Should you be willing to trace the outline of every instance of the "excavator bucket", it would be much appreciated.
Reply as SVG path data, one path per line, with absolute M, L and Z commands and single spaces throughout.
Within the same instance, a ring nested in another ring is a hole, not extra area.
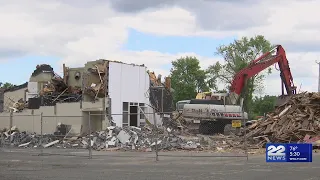
M 277 107 L 285 105 L 289 100 L 291 97 L 290 95 L 282 95 L 278 97 L 276 101 L 275 105 L 276 109 Z

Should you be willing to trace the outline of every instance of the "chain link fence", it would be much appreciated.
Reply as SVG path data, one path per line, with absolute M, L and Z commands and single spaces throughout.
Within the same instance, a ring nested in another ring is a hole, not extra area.
M 88 129 L 83 130 L 83 116 L 62 116 L 52 115 L 52 116 L 40 114 L 40 122 L 41 128 L 40 126 L 41 132 L 40 131 L 41 139 L 41 155 L 49 154 L 50 155 L 54 154 L 61 155 L 59 154 L 66 155 L 88 156 L 88 150 L 87 152 L 89 142 L 88 139 L 88 133 L 89 135 Z
M 83 116 L 71 116 L 43 115 L 42 113 L 38 114 L 29 115 L 14 113 L 11 112 L 9 116 L 0 116 L 1 122 L 1 127 L 7 127 L 1 130 L 1 148 L 9 149 L 9 151 L 22 149 L 39 155 L 53 155 L 57 154 L 64 155 L 70 155 L 74 154 L 88 156 L 87 146 L 83 145 L 84 141 L 80 144 L 85 133 L 81 134 L 82 128 Z M 82 149 L 82 155 L 80 152 Z
M 186 118 L 181 118 L 181 120 L 173 118 L 169 121 L 178 123 L 177 128 L 169 127 L 166 128 L 162 127 L 157 128 L 159 132 L 157 137 L 159 144 L 157 149 L 158 151 L 158 156 L 200 157 L 241 157 L 248 158 L 248 147 L 246 139 L 246 134 L 247 130 L 245 125 L 246 121 L 239 113 L 231 112 L 225 112 L 220 115 L 225 118 L 205 120 Z M 238 113 L 238 117 L 232 117 L 233 116 L 237 116 Z
M 107 116 L 103 113 L 99 112 L 88 112 L 84 113 L 80 116 L 65 116 L 36 114 L 27 116 L 16 113 L 12 113 L 8 116 L 0 116 L 1 122 L 1 127 L 9 127 L 1 132 L 1 147 L 9 149 L 23 149 L 34 152 L 40 155 L 66 155 L 81 156 L 90 158 L 103 155 L 115 155 L 120 152 L 126 152 L 129 156 L 131 152 L 142 152 L 154 156 L 156 161 L 162 156 L 191 157 L 243 157 L 248 158 L 248 148 L 246 140 L 246 120 L 243 115 L 240 115 L 234 112 L 224 112 L 221 116 L 226 117 L 219 120 L 214 119 L 210 120 L 199 120 L 184 118 L 178 115 L 178 113 L 166 112 L 145 111 L 138 108 L 138 112 L 130 112 L 114 114 Z M 112 117 L 108 119 L 104 117 Z

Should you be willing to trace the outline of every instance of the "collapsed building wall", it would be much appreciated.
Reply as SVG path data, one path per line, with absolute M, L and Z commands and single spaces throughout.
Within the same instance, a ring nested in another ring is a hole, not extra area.
M 38 86 L 34 87 L 34 90 L 39 91 L 43 90 L 43 89 L 47 83 L 51 81 L 55 74 L 53 69 L 50 65 L 44 64 L 40 65 L 37 65 L 36 69 L 34 70 L 29 79 L 29 82 L 34 82 L 38 83 L 36 85 Z M 38 93 L 40 92 L 35 92 Z
M 91 116 L 93 131 L 104 129 L 112 119 L 116 126 L 137 126 L 144 125 L 147 119 L 152 123 L 154 122 L 152 113 L 153 111 L 150 106 L 155 106 L 152 100 L 162 98 L 149 87 L 154 87 L 158 79 L 151 79 L 156 76 L 151 76 L 144 65 L 128 64 L 100 59 L 96 61 L 87 62 L 84 67 L 78 68 L 69 68 L 63 65 L 63 77 L 61 77 L 54 72 L 50 65 L 38 65 L 30 77 L 30 82 L 25 84 L 22 89 L 12 91 L 11 97 L 17 97 L 10 102 L 18 101 L 21 97 L 26 104 L 22 103 L 24 109 L 14 111 L 13 124 L 22 130 L 40 132 L 40 128 L 38 116 L 31 116 L 32 114 L 39 115 L 42 111 L 44 116 L 58 116 L 51 118 L 47 117 L 48 121 L 47 126 L 44 132 L 48 133 L 52 133 L 58 122 L 64 122 L 69 125 L 75 126 L 77 130 L 82 125 L 82 131 L 88 131 L 88 113 L 101 114 L 101 116 Z M 9 113 L 2 113 L 0 119 L 0 128 L 8 127 L 9 117 Z M 30 108 L 30 98 L 40 98 L 40 108 Z M 166 95 L 163 101 L 165 104 L 165 111 L 169 111 L 171 106 L 169 102 L 173 101 L 166 91 Z M 156 116 L 158 125 L 162 123 L 158 112 Z M 62 117 L 60 116 L 80 116 L 78 117 Z M 112 115 L 109 119 L 108 113 Z M 153 94 L 151 99 L 150 94 Z M 135 113 L 130 115 L 128 113 Z
M 108 78 L 109 70 L 109 62 L 110 61 L 101 59 L 96 61 L 87 62 L 84 67 L 84 71 L 82 75 L 82 79 L 83 99 L 85 101 L 93 101 L 98 98 L 104 98 L 107 96 L 108 88 L 108 82 L 109 76 Z
M 11 88 L 0 91 L 0 97 L 2 97 L 3 98 L 1 102 L 0 103 L 3 107 L 1 112 L 9 112 L 15 104 L 16 103 L 20 100 L 21 100 L 24 102 L 26 99 L 27 83 L 24 83 L 24 84 L 17 86 L 15 86 Z
M 69 125 L 79 134 L 88 129 L 88 119 L 86 115 L 88 111 L 99 111 L 102 115 L 104 98 L 99 98 L 94 101 L 82 102 L 82 97 L 81 87 L 82 81 L 81 77 L 84 72 L 85 68 L 71 68 L 71 69 L 64 67 L 67 71 L 68 79 L 64 77 L 62 78 L 54 72 L 52 67 L 49 65 L 43 64 L 37 66 L 33 73 L 32 73 L 28 82 L 18 88 L 15 88 L 11 90 L 6 90 L 3 94 L 6 100 L 3 104 L 5 110 L 0 116 L 0 128 L 7 128 L 10 124 L 10 109 L 13 109 L 12 125 L 15 125 L 22 130 L 40 133 L 41 130 L 39 113 L 43 113 L 43 119 L 44 123 L 42 129 L 44 133 L 52 133 L 59 122 Z M 92 115 L 91 122 L 92 131 L 95 131 L 103 129 L 102 125 L 107 124 L 103 121 L 106 119 Z M 12 106 L 20 99 L 22 99 L 21 108 L 17 109 Z M 30 101 L 34 99 L 40 99 L 40 101 Z M 41 106 L 33 105 L 39 102 Z M 85 113 L 82 112 L 86 109 Z
M 79 108 L 79 102 L 72 103 L 61 103 L 56 105 L 55 107 L 51 106 L 44 106 L 39 108 L 41 109 L 33 110 L 26 109 L 19 113 L 13 113 L 12 120 L 12 125 L 18 127 L 22 131 L 35 132 L 41 134 L 41 126 L 40 113 L 44 114 L 42 120 L 43 120 L 42 133 L 52 134 L 55 130 L 56 127 L 59 122 L 64 124 L 71 125 L 72 130 L 76 134 L 80 134 L 86 132 L 88 129 L 88 117 L 81 112 Z M 105 119 L 97 118 L 97 116 L 91 116 L 91 123 L 92 131 L 98 131 L 104 128 L 101 126 L 105 123 L 104 120 Z M 10 126 L 10 112 L 3 112 L 0 116 L 0 129 L 7 128 Z

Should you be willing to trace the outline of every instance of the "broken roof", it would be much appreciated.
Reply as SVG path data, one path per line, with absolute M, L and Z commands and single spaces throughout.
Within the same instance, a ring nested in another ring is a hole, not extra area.
M 53 69 L 50 65 L 46 64 L 40 64 L 42 65 L 37 65 L 36 69 L 34 70 L 31 76 L 36 76 L 41 73 L 54 73 Z
M 36 69 L 35 69 L 31 75 L 32 76 L 36 76 L 41 73 L 54 73 L 53 69 L 50 65 L 46 64 L 40 64 L 42 65 L 37 65 Z M 25 88 L 29 87 L 28 86 L 28 82 L 27 82 L 20 85 L 16 85 L 10 88 L 6 89 L 4 89 L 4 92 L 10 92 Z M 144 64 L 140 65 L 132 63 L 125 63 L 120 61 L 112 60 L 103 59 L 99 59 L 95 61 L 99 61 L 99 60 L 112 62 L 125 64 L 130 65 L 146 67 Z

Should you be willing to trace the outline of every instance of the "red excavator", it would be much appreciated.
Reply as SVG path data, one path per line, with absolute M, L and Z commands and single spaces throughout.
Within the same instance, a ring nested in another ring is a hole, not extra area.
M 275 106 L 281 106 L 291 95 L 296 94 L 296 88 L 294 85 L 292 76 L 285 51 L 281 45 L 277 45 L 274 49 L 264 54 L 257 59 L 252 61 L 248 66 L 244 68 L 235 75 L 231 85 L 230 92 L 228 93 L 215 93 L 211 94 L 211 98 L 201 99 L 192 99 L 189 103 L 184 105 L 182 115 L 187 122 L 194 128 L 199 129 L 199 131 L 207 134 L 209 132 L 220 133 L 224 133 L 226 125 L 231 126 L 232 120 L 247 119 L 247 113 L 242 114 L 242 104 L 239 98 L 247 80 L 274 64 L 278 63 L 282 85 L 282 95 L 278 99 Z M 284 94 L 284 88 L 286 89 L 287 95 Z M 276 51 L 276 54 L 272 54 Z
M 230 89 L 230 93 L 237 97 L 241 94 L 242 90 L 244 87 L 246 80 L 256 75 L 267 68 L 276 63 L 278 63 L 279 68 L 280 70 L 280 74 L 282 90 L 282 95 L 278 98 L 278 102 L 275 104 L 278 106 L 283 104 L 285 100 L 287 100 L 290 95 L 296 94 L 296 86 L 294 86 L 293 79 L 288 62 L 285 51 L 281 45 L 277 45 L 275 48 L 259 57 L 258 59 L 252 61 L 249 66 L 243 69 L 236 74 L 232 82 L 231 88 Z M 287 95 L 284 94 L 284 88 L 286 89 Z M 273 55 L 272 54 L 276 49 L 276 53 L 277 54 Z

